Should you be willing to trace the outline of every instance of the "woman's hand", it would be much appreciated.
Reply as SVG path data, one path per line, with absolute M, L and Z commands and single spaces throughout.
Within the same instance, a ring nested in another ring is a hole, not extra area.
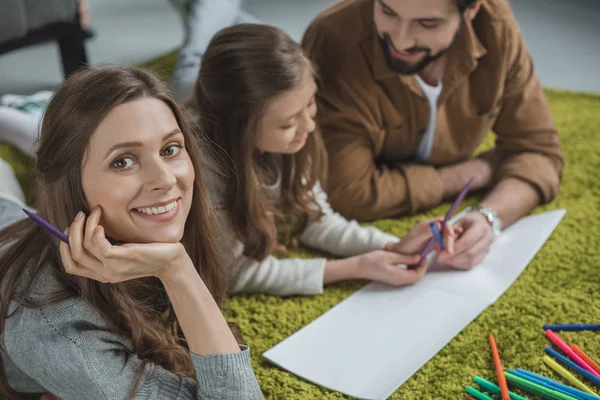
M 70 246 L 61 242 L 60 247 L 61 258 L 66 272 L 106 283 L 116 283 L 138 278 L 152 276 L 162 278 L 166 275 L 172 273 L 174 269 L 185 261 L 191 261 L 181 243 L 159 243 L 139 244 L 129 243 L 122 245 L 113 245 L 107 240 L 103 227 L 98 224 L 103 210 L 97 206 L 86 219 L 82 211 L 78 214 L 72 224 L 65 232 L 69 237 Z
M 389 251 L 381 250 L 366 253 L 357 257 L 356 278 L 376 281 L 395 286 L 401 286 L 413 284 L 421 280 L 426 272 L 427 266 L 427 261 L 425 260 L 415 269 L 408 269 L 407 266 L 416 264 L 419 260 L 419 255 L 405 255 Z
M 240 348 L 235 339 L 211 293 L 204 283 L 181 243 L 160 243 L 112 245 L 106 238 L 103 227 L 98 225 L 102 211 L 96 207 L 87 219 L 82 213 L 78 214 L 68 231 L 70 246 L 64 243 L 60 245 L 61 258 L 66 272 L 106 283 L 116 283 L 138 278 L 153 276 L 161 280 L 191 351 L 200 355 L 231 353 L 239 352 Z

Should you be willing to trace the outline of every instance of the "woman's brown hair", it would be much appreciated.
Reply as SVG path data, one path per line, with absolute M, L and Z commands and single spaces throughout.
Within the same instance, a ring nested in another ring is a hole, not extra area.
M 195 179 L 192 204 L 185 226 L 182 242 L 202 278 L 219 305 L 226 294 L 226 276 L 217 250 L 214 232 L 215 220 L 199 166 L 204 164 L 201 156 L 202 136 L 173 98 L 165 85 L 149 72 L 128 68 L 103 66 L 83 69 L 61 84 L 55 92 L 44 116 L 34 169 L 36 180 L 36 208 L 40 216 L 61 230 L 69 226 L 79 210 L 89 213 L 82 187 L 81 177 L 82 161 L 92 133 L 109 112 L 118 105 L 144 98 L 158 98 L 170 107 L 184 136 L 187 151 L 195 169 Z M 41 308 L 66 299 L 80 296 L 94 307 L 117 333 L 130 339 L 135 353 L 146 362 L 153 362 L 175 373 L 195 377 L 192 361 L 187 350 L 179 345 L 171 327 L 174 320 L 164 289 L 156 278 L 138 279 L 116 284 L 104 284 L 93 280 L 67 274 L 62 266 L 57 240 L 27 218 L 12 225 L 0 232 L 0 286 L 2 291 L 0 301 L 0 332 L 3 332 L 9 311 L 9 302 L 14 301 L 28 307 Z M 34 302 L 29 294 L 32 282 L 44 266 L 49 266 L 64 289 Z M 23 397 L 9 387 L 0 359 L 0 397 Z
M 280 219 L 291 228 L 291 237 L 303 230 L 308 222 L 320 218 L 321 212 L 311 194 L 311 190 L 318 180 L 325 177 L 326 156 L 322 139 L 317 131 L 310 134 L 304 147 L 297 154 L 281 154 L 281 198 L 278 204 L 267 198 L 261 186 L 273 177 L 273 170 L 267 167 L 275 157 L 271 154 L 262 154 L 256 147 L 256 133 L 269 100 L 299 86 L 306 68 L 315 69 L 301 48 L 281 29 L 272 26 L 253 24 L 242 24 L 222 30 L 214 36 L 204 54 L 192 104 L 198 113 L 203 127 L 210 139 L 214 154 L 225 154 L 220 158 L 225 167 L 225 205 L 227 215 L 237 237 L 244 245 L 244 255 L 260 261 L 273 252 L 278 242 L 276 223 Z

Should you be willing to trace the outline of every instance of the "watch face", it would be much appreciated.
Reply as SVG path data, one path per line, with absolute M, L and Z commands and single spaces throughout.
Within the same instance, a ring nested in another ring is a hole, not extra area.
M 494 221 L 494 218 L 492 214 L 489 210 L 484 209 L 483 212 L 486 217 L 491 225 Z
M 487 207 L 481 206 L 474 208 L 481 213 L 488 221 L 491 225 L 494 236 L 497 237 L 501 232 L 501 223 L 500 219 L 495 212 L 491 209 Z

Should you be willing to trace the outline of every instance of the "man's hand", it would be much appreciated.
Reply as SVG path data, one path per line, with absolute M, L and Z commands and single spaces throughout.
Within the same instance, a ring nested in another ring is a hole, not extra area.
M 448 198 L 457 195 L 468 181 L 473 177 L 473 182 L 471 186 L 471 190 L 477 190 L 485 188 L 492 184 L 495 171 L 501 162 L 502 156 L 496 151 L 492 149 L 479 155 L 475 158 L 450 166 L 439 168 L 438 173 L 443 185 L 443 194 L 444 198 Z
M 485 217 L 478 212 L 471 212 L 454 224 L 455 226 L 463 230 L 463 232 L 456 242 L 454 248 L 454 255 L 447 252 L 441 253 L 437 258 L 437 263 L 444 264 L 459 269 L 470 269 L 481 262 L 487 254 L 491 245 L 494 240 L 494 236 L 491 225 Z

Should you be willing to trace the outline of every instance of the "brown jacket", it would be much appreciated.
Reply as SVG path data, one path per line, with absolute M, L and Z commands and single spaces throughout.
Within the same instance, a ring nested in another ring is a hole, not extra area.
M 429 104 L 414 76 L 400 76 L 388 68 L 373 24 L 373 0 L 347 0 L 336 4 L 320 14 L 310 26 L 303 40 L 303 46 L 317 66 L 320 77 L 317 120 L 326 143 L 329 156 L 328 194 L 333 207 L 347 217 L 364 221 L 419 212 L 442 202 L 442 185 L 435 168 L 469 159 L 492 129 L 496 135 L 496 148 L 509 156 L 496 170 L 496 182 L 509 177 L 521 179 L 532 185 L 539 193 L 541 202 L 551 201 L 558 194 L 563 166 L 559 137 L 540 84 L 534 73 L 532 61 L 509 4 L 503 0 L 485 0 L 473 23 L 467 23 L 449 52 L 439 101 L 435 138 L 428 166 L 413 161 L 418 144 L 427 126 L 429 115 Z

